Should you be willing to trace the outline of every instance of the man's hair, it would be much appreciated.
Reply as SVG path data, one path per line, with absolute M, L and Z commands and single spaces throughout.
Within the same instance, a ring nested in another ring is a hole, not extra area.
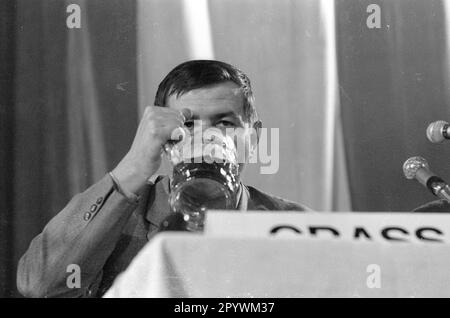
M 245 120 L 251 123 L 256 122 L 258 118 L 254 103 L 254 99 L 250 81 L 246 74 L 237 68 L 229 64 L 220 61 L 210 60 L 192 60 L 183 63 L 174 68 L 163 80 L 159 85 L 155 98 L 154 106 L 166 106 L 166 102 L 168 97 L 175 94 L 178 97 L 192 90 L 230 81 L 238 85 L 242 90 L 244 97 L 243 106 L 244 110 Z

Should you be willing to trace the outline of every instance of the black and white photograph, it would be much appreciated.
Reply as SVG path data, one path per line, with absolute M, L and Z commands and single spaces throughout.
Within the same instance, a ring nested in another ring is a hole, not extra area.
M 276 313 L 288 298 L 450 298 L 450 15 L 450 0 L 0 0 L 0 298 L 170 298 L 167 313 Z

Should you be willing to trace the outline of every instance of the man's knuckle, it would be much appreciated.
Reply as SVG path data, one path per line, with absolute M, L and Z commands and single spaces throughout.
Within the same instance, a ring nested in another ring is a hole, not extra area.
M 148 110 L 146 115 L 151 118 L 152 116 L 153 118 L 155 114 L 155 110 L 154 109 L 150 109 Z
M 150 125 L 150 127 L 148 129 L 148 133 L 153 136 L 157 136 L 159 134 L 160 130 L 161 129 L 159 129 L 154 125 Z

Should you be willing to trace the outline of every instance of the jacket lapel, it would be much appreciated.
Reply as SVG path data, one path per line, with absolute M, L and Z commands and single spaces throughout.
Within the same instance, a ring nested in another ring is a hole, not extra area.
M 269 209 L 259 200 L 258 201 L 258 197 L 253 197 L 247 186 L 243 185 L 244 190 L 245 188 L 245 192 L 248 202 L 245 211 L 267 210 Z
M 150 191 L 148 200 L 147 209 L 145 217 L 148 222 L 157 227 L 161 224 L 161 223 L 171 212 L 170 207 L 168 202 L 169 194 L 169 182 L 170 180 L 168 176 L 159 176 L 155 181 L 154 186 L 150 187 Z

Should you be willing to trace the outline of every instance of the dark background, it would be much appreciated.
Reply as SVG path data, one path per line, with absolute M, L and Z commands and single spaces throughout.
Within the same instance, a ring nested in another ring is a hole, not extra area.
M 82 96 L 69 96 L 68 85 L 83 85 L 83 83 L 73 83 L 73 74 L 81 65 L 67 65 L 69 30 L 65 27 L 66 5 L 75 2 L 54 0 L 36 1 L 16 1 L 0 1 L 1 27 L 0 73 L 2 77 L 0 90 L 1 94 L 0 189 L 1 236 L 0 253 L 0 297 L 18 296 L 15 286 L 15 273 L 17 261 L 27 248 L 32 238 L 38 234 L 53 215 L 57 213 L 74 193 L 81 191 L 96 180 L 90 170 L 91 162 L 95 161 L 90 152 L 96 145 L 86 145 L 90 142 L 86 127 L 71 126 L 78 134 L 75 140 L 68 129 L 69 121 L 75 118 L 69 107 L 86 98 Z M 131 144 L 137 124 L 136 65 L 135 7 L 133 1 L 99 0 L 86 2 L 91 40 L 92 62 L 100 115 L 103 119 L 100 128 L 106 137 L 103 146 L 107 155 L 107 170 L 113 168 Z M 74 155 L 88 157 L 75 174 L 68 169 L 71 161 L 79 161 Z M 115 83 L 125 83 L 126 92 L 117 88 Z
M 447 44 L 446 16 L 442 1 L 405 0 L 393 1 L 376 1 L 382 7 L 382 29 L 369 29 L 365 26 L 366 18 L 357 14 L 365 9 L 372 1 L 338 0 L 336 15 L 340 100 L 352 205 L 353 211 L 409 211 L 414 207 L 433 199 L 420 185 L 405 179 L 401 168 L 404 161 L 409 157 L 419 155 L 427 159 L 433 171 L 445 178 L 450 179 L 450 168 L 446 161 L 450 156 L 450 144 L 431 144 L 426 138 L 425 130 L 429 123 L 441 119 L 449 121 L 450 117 L 449 96 L 449 64 Z

